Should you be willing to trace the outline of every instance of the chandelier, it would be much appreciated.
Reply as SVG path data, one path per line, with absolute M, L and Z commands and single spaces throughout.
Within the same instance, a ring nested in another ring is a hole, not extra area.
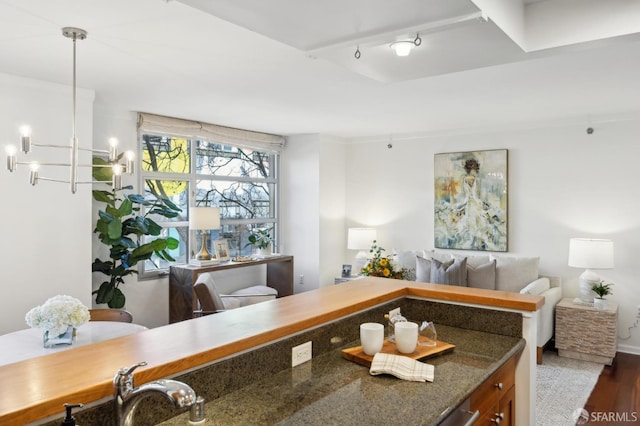
M 17 165 L 30 165 L 30 185 L 36 185 L 40 180 L 58 182 L 69 183 L 72 194 L 76 192 L 78 184 L 108 183 L 108 181 L 78 181 L 78 167 L 96 168 L 109 166 L 112 170 L 112 179 L 111 183 L 115 189 L 121 189 L 121 177 L 122 173 L 132 174 L 134 169 L 134 155 L 131 150 L 124 153 L 124 164 L 119 163 L 123 156 L 118 154 L 117 147 L 117 140 L 113 138 L 109 140 L 109 148 L 105 150 L 79 147 L 76 131 L 76 40 L 84 40 L 87 36 L 87 31 L 72 27 L 66 27 L 62 29 L 62 34 L 73 41 L 73 92 L 72 115 L 72 135 L 70 143 L 65 145 L 43 144 L 31 142 L 31 129 L 25 126 L 21 128 L 21 149 L 24 154 L 29 154 L 32 147 L 57 148 L 70 150 L 70 163 L 25 162 L 17 161 L 17 148 L 11 145 L 7 147 L 7 167 L 10 172 L 16 171 Z M 70 167 L 70 176 L 69 180 L 54 179 L 40 176 L 40 166 Z M 103 164 L 78 164 L 78 154 L 80 150 L 107 157 L 108 161 Z

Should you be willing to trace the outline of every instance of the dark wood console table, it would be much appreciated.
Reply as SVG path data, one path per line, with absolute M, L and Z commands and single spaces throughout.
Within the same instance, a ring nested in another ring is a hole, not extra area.
M 179 265 L 170 267 L 169 290 L 169 322 L 173 323 L 193 318 L 193 312 L 197 307 L 197 302 L 193 295 L 193 286 L 199 274 L 204 273 L 266 264 L 267 271 L 266 285 L 278 290 L 278 297 L 293 295 L 293 256 L 276 256 L 248 262 L 236 262 L 230 261 L 210 266 Z

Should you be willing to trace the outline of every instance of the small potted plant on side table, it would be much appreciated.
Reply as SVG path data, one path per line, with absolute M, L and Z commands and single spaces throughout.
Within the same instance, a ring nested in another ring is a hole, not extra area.
M 258 256 L 266 257 L 272 254 L 272 244 L 273 240 L 269 232 L 274 228 L 260 229 L 262 228 L 257 228 L 252 230 L 248 237 L 248 244 L 258 249 Z
M 607 310 L 607 301 L 604 296 L 613 294 L 612 293 L 611 287 L 614 283 L 604 283 L 604 281 L 596 282 L 592 287 L 592 291 L 596 293 L 597 297 L 594 300 L 594 308 L 601 310 Z

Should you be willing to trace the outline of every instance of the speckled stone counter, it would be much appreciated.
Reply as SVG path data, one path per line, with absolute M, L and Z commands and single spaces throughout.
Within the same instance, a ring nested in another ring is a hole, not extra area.
M 449 304 L 410 298 L 400 298 L 322 325 L 237 355 L 173 377 L 188 384 L 207 401 L 208 425 L 245 424 L 315 424 L 338 424 L 354 423 L 361 418 L 373 419 L 369 424 L 381 424 L 382 413 L 387 415 L 385 425 L 396 420 L 392 407 L 401 401 L 403 415 L 411 416 L 413 420 L 397 424 L 437 424 L 440 413 L 449 407 L 454 408 L 486 378 L 524 344 L 522 337 L 522 317 L 519 313 Z M 371 377 L 367 368 L 341 358 L 341 349 L 359 345 L 359 324 L 365 322 L 384 322 L 384 314 L 399 306 L 403 315 L 412 320 L 431 320 L 437 325 L 438 339 L 457 345 L 454 352 L 427 360 L 436 366 L 434 383 L 405 382 L 391 377 Z M 188 424 L 188 413 L 175 417 L 179 412 L 162 396 L 152 394 L 141 401 L 134 423 L 139 426 Z M 78 425 L 105 425 L 114 423 L 114 403 L 110 401 L 76 413 Z M 313 341 L 313 360 L 291 369 L 291 348 L 307 341 Z M 48 422 L 46 426 L 60 425 L 61 419 Z M 382 409 L 378 401 L 386 402 L 388 409 Z M 324 417 L 318 417 L 317 412 L 325 412 Z
M 367 368 L 344 359 L 339 347 L 316 357 L 309 362 L 257 380 L 242 388 L 209 402 L 205 405 L 206 415 L 206 425 L 280 425 L 372 424 L 430 425 L 439 423 L 483 382 L 505 362 L 524 347 L 524 340 L 520 338 L 442 325 L 437 325 L 438 339 L 457 345 L 453 352 L 425 360 L 435 366 L 435 379 L 433 383 L 424 383 L 403 381 L 391 376 L 371 376 Z M 188 424 L 189 417 L 186 413 L 160 424 L 166 426 Z M 358 345 L 358 340 L 342 346 L 347 347 Z

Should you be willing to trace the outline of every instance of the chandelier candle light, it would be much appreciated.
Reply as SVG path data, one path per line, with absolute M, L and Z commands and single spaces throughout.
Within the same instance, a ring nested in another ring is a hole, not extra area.
M 30 154 L 32 146 L 40 147 L 68 149 L 70 153 L 70 163 L 21 162 L 17 161 L 17 150 L 15 146 L 8 146 L 6 150 L 7 156 L 7 167 L 10 172 L 15 171 L 17 165 L 30 165 L 30 185 L 35 185 L 41 180 L 69 183 L 72 194 L 76 192 L 78 184 L 109 183 L 104 181 L 94 181 L 82 182 L 78 181 L 78 167 L 112 167 L 112 179 L 111 184 L 117 189 L 121 189 L 121 173 L 133 174 L 134 168 L 134 155 L 132 151 L 125 152 L 125 164 L 119 164 L 120 157 L 117 150 L 117 140 L 113 137 L 109 142 L 109 149 L 103 150 L 79 147 L 76 129 L 76 40 L 84 40 L 87 36 L 87 31 L 72 27 L 66 27 L 62 29 L 63 36 L 73 40 L 73 92 L 72 115 L 72 135 L 70 144 L 66 145 L 38 144 L 31 141 L 31 129 L 25 125 L 21 129 L 21 148 L 24 154 Z M 70 168 L 70 177 L 68 181 L 40 176 L 40 166 L 61 166 Z M 78 164 L 78 156 L 79 150 L 88 151 L 95 154 L 108 156 L 108 164 Z

